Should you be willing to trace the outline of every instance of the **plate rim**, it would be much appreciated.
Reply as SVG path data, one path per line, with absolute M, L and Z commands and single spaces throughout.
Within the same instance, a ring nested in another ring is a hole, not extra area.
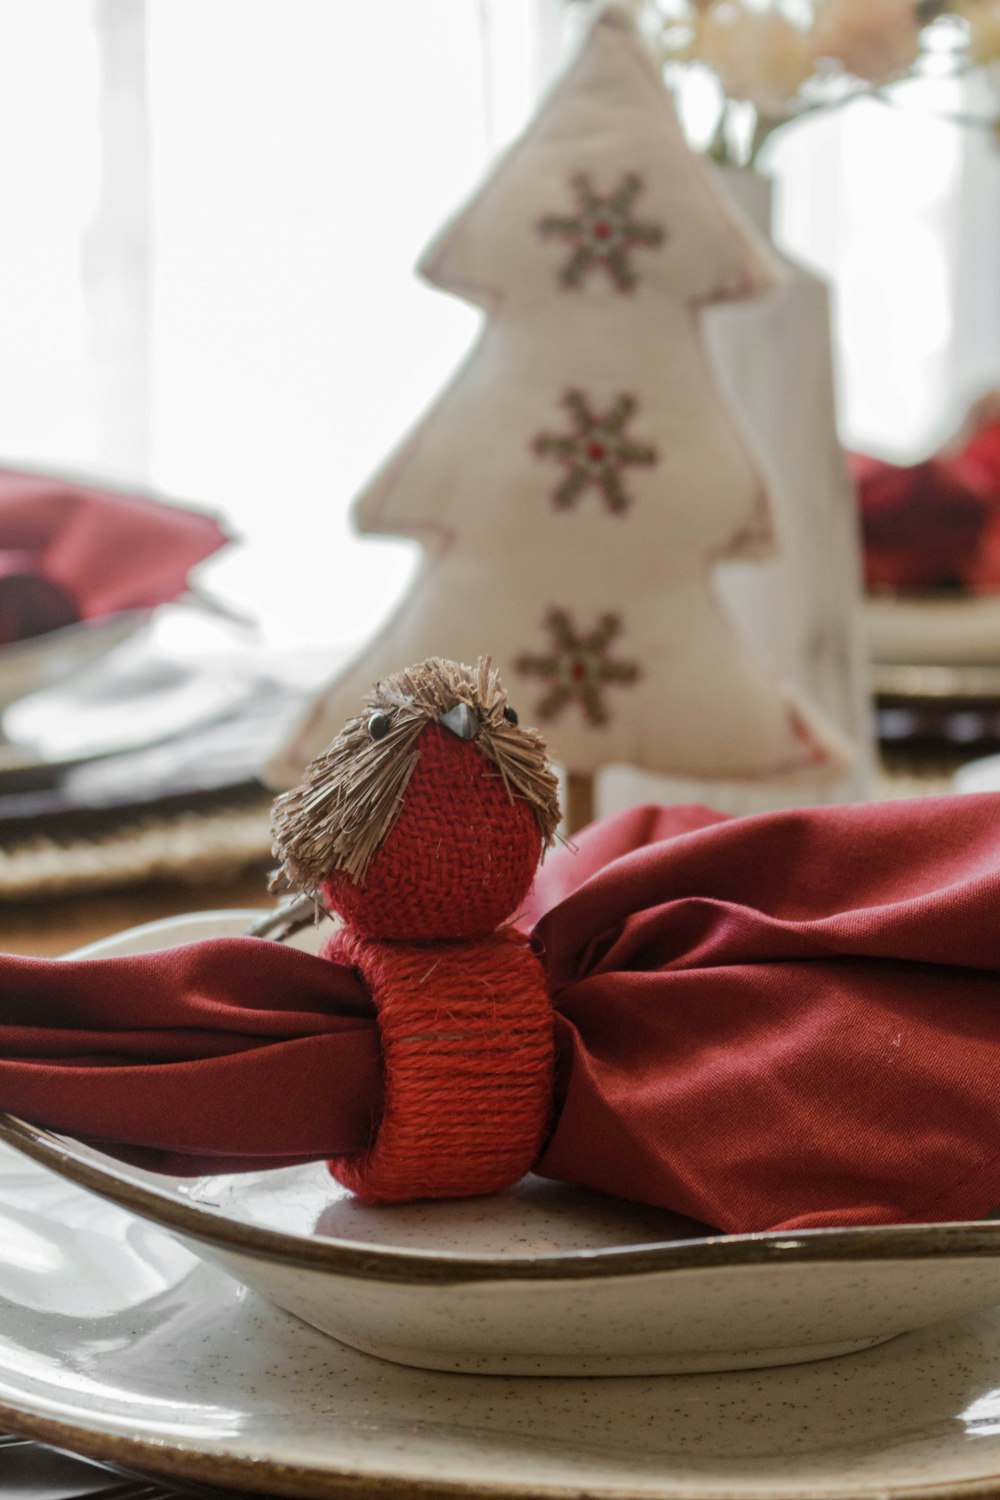
M 397 1473 L 300 1464 L 224 1451 L 211 1451 L 173 1440 L 115 1433 L 0 1402 L 0 1420 L 7 1431 L 105 1463 L 111 1463 L 163 1480 L 178 1479 L 218 1485 L 244 1495 L 248 1484 L 255 1492 L 287 1497 L 291 1500 L 767 1500 L 767 1493 L 758 1487 L 729 1487 L 725 1490 L 658 1483 L 658 1489 L 611 1486 L 554 1485 L 549 1482 L 512 1483 L 479 1479 L 418 1479 Z M 974 1479 L 923 1484 L 787 1489 L 779 1500 L 999 1500 L 1000 1471 Z
M 302 1500 L 476 1500 L 766 1500 L 766 1491 L 747 1481 L 712 1486 L 691 1481 L 672 1483 L 669 1466 L 636 1489 L 634 1483 L 582 1484 L 577 1480 L 488 1479 L 478 1475 L 416 1478 L 406 1473 L 350 1463 L 330 1452 L 304 1458 L 274 1456 L 273 1452 L 239 1452 L 221 1442 L 207 1448 L 197 1434 L 157 1433 L 147 1429 L 117 1431 L 109 1427 L 99 1407 L 90 1412 L 61 1405 L 58 1385 L 55 1398 L 33 1400 L 29 1392 L 9 1391 L 0 1400 L 0 1429 L 163 1481 L 183 1480 L 220 1486 L 237 1494 L 253 1492 Z M 814 1482 L 781 1491 L 780 1500 L 921 1500 L 996 1500 L 1000 1495 L 1000 1467 L 992 1472 L 963 1479 L 944 1478 L 928 1483 L 908 1481 L 846 1486 L 838 1480 L 818 1488 Z
M 1000 1221 L 760 1232 L 658 1242 L 637 1247 L 607 1247 L 516 1256 L 466 1256 L 452 1252 L 390 1247 L 323 1236 L 309 1237 L 236 1220 L 206 1205 L 198 1205 L 123 1177 L 73 1152 L 73 1141 L 9 1114 L 0 1113 L 0 1141 L 78 1185 L 145 1219 L 212 1248 L 308 1270 L 378 1282 L 442 1287 L 494 1281 L 598 1280 L 629 1275 L 657 1275 L 744 1268 L 748 1266 L 958 1258 L 995 1258 L 1000 1255 Z

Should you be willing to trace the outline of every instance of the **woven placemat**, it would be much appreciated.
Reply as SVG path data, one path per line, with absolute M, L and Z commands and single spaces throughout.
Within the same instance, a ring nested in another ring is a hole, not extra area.
M 0 830 L 0 903 L 14 903 L 166 882 L 177 884 L 198 884 L 233 878 L 258 867 L 263 869 L 271 862 L 269 820 L 272 793 L 255 784 L 191 801 L 146 808 L 139 813 L 68 818 Z
M 62 896 L 147 886 L 154 883 L 197 885 L 234 879 L 259 869 L 263 874 L 273 863 L 269 822 L 273 792 L 256 783 L 124 812 L 90 813 L 0 826 L 0 904 L 42 901 Z M 880 798 L 940 795 L 953 790 L 951 778 L 962 758 L 955 756 L 913 760 L 897 754 L 883 764 L 874 794 Z

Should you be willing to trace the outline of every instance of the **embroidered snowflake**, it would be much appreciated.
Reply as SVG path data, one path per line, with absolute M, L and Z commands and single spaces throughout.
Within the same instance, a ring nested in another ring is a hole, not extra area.
M 622 483 L 622 471 L 629 466 L 651 466 L 658 460 L 655 447 L 632 440 L 625 433 L 625 429 L 639 405 L 634 397 L 623 393 L 604 416 L 594 412 L 582 391 L 570 390 L 562 402 L 571 414 L 574 430 L 567 434 L 544 433 L 535 438 L 531 448 L 538 456 L 553 457 L 564 464 L 567 473 L 550 498 L 558 509 L 571 508 L 586 488 L 591 485 L 599 490 L 609 511 L 620 514 L 627 510 L 631 500 Z
M 571 254 L 559 273 L 559 281 L 567 288 L 580 287 L 591 270 L 604 270 L 618 290 L 631 291 L 639 280 L 632 266 L 631 254 L 638 247 L 654 248 L 664 241 L 664 232 L 658 224 L 633 220 L 632 206 L 643 186 L 640 177 L 633 173 L 626 174 L 611 194 L 605 197 L 595 192 L 588 173 L 578 173 L 570 180 L 577 204 L 577 213 L 569 215 L 549 214 L 540 219 L 537 227 L 542 235 L 567 240 L 572 248 Z
M 606 687 L 611 684 L 632 685 L 640 678 L 640 667 L 634 662 L 611 658 L 606 650 L 621 631 L 621 618 L 612 612 L 603 614 L 592 629 L 582 632 L 577 629 L 569 613 L 561 608 L 552 608 L 547 613 L 544 624 L 552 639 L 550 654 L 523 653 L 514 663 L 515 670 L 525 675 L 541 678 L 550 685 L 534 710 L 542 720 L 552 720 L 569 704 L 577 702 L 590 725 L 600 726 L 609 722 L 610 714 L 604 700 Z

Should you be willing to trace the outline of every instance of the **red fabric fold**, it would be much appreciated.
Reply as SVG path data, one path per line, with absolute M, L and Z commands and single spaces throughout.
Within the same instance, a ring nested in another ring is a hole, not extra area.
M 53 477 L 0 469 L 0 644 L 42 633 L 75 620 L 97 618 L 124 610 L 149 608 L 176 598 L 185 589 L 190 568 L 226 544 L 227 538 L 212 516 L 167 503 Z
M 557 1013 L 558 1077 L 552 1134 L 537 1166 L 542 1173 L 663 1206 L 728 1231 L 974 1218 L 1000 1205 L 1000 795 L 792 811 L 730 821 L 702 809 L 637 808 L 588 828 L 575 855 L 561 850 L 540 871 L 525 922 L 546 968 Z M 174 1170 L 186 1153 L 190 1171 L 219 1170 L 345 1154 L 369 1141 L 381 1110 L 379 1041 L 359 979 L 340 965 L 252 939 L 230 939 L 137 958 L 69 962 L 0 958 L 0 1106 Z
M 89 1140 L 127 1146 L 128 1159 L 156 1168 L 198 1173 L 287 1164 L 354 1150 L 369 1137 L 381 1107 L 381 1063 L 370 999 L 354 973 L 340 965 L 257 939 L 219 939 L 147 955 L 99 960 L 56 961 L 0 956 L 0 1100 L 4 1109 Z
M 781 812 L 691 827 L 692 812 L 681 813 L 689 830 L 601 863 L 604 849 L 620 846 L 618 820 L 585 834 L 585 859 L 595 873 L 540 920 L 535 930 L 560 1018 L 560 1052 L 567 1065 L 558 1126 L 538 1168 L 542 1173 L 666 1206 L 723 1229 L 740 1231 L 977 1217 L 1000 1205 L 1000 797 L 986 796 Z M 650 826 L 662 835 L 669 813 Z

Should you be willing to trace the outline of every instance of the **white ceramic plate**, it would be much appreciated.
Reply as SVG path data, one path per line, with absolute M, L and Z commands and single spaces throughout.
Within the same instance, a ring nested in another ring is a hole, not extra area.
M 1000 595 L 985 595 L 972 597 L 877 597 L 866 600 L 865 615 L 871 655 L 876 663 L 930 666 L 995 669 L 1000 648 Z M 977 680 L 973 671 L 968 673 L 968 680 L 974 686 Z
M 22 766 L 66 769 L 173 742 L 174 752 L 200 730 L 233 716 L 257 700 L 274 701 L 281 677 L 251 644 L 246 627 L 218 617 L 201 601 L 183 601 L 70 628 L 0 651 L 0 708 L 9 694 L 2 722 L 6 740 L 0 747 L 0 770 Z M 286 687 L 279 696 L 297 701 L 300 695 Z M 280 717 L 270 738 L 280 732 Z
M 288 1495 L 376 1500 L 456 1500 L 460 1496 L 497 1500 L 663 1500 L 900 1500 L 996 1495 L 1000 1489 L 1000 1310 L 900 1338 L 870 1352 L 800 1367 L 730 1374 L 603 1380 L 483 1378 L 418 1371 L 376 1360 L 340 1345 L 265 1302 L 163 1232 L 0 1147 L 0 1425 L 86 1454 L 172 1476 Z
M 623 1375 L 751 1368 L 812 1360 L 870 1346 L 902 1333 L 1000 1302 L 1000 1223 L 718 1236 L 662 1211 L 532 1178 L 508 1193 L 481 1199 L 380 1208 L 363 1207 L 334 1183 L 322 1164 L 274 1172 L 175 1180 L 120 1165 L 98 1151 L 2 1117 L 0 1135 L 35 1159 L 122 1206 L 175 1231 L 190 1249 L 343 1343 L 396 1362 L 441 1370 L 530 1375 Z M 147 926 L 84 949 L 85 955 L 137 952 L 212 934 L 242 933 L 255 912 L 208 913 Z
M 982 759 L 970 762 L 960 768 L 955 772 L 953 780 L 956 791 L 965 794 L 974 794 L 986 792 L 996 792 L 1000 787 L 1000 755 L 991 755 Z
M 54 685 L 122 643 L 149 619 L 149 611 L 124 611 L 100 620 L 78 623 L 0 649 L 0 713 L 8 705 L 28 694 Z M 15 747 L 5 747 L 0 739 L 0 756 L 6 751 L 14 764 Z

